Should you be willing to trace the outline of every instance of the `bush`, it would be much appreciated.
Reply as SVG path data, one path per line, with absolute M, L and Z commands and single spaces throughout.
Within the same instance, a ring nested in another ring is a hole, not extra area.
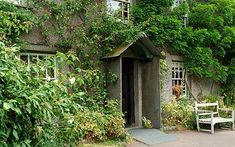
M 57 57 L 60 65 L 67 63 L 67 66 L 73 66 L 73 71 L 61 74 L 59 79 L 54 81 L 46 81 L 41 78 L 39 71 L 44 67 L 52 63 L 41 61 L 37 64 L 27 65 L 18 59 L 19 48 L 15 47 L 7 47 L 2 43 L 0 43 L 0 131 L 0 146 L 55 146 L 74 145 L 83 139 L 90 140 L 103 140 L 109 138 L 114 138 L 125 137 L 126 133 L 124 129 L 124 121 L 122 118 L 122 114 L 118 108 L 116 102 L 110 101 L 105 101 L 106 95 L 103 76 L 99 70 L 82 70 L 74 65 L 78 60 L 74 54 L 70 52 L 66 54 L 59 53 Z
M 100 111 L 93 111 L 86 108 L 84 110 L 80 111 L 73 116 L 68 117 L 68 121 L 70 122 L 70 126 L 66 126 L 68 130 L 63 131 L 64 135 L 66 138 L 70 136 L 78 136 L 74 138 L 71 138 L 70 142 L 76 142 L 76 141 L 84 139 L 89 141 L 93 140 L 100 141 L 107 139 L 121 138 L 125 138 L 127 134 L 125 130 L 124 125 L 123 115 L 117 107 L 117 102 L 113 101 L 114 100 L 109 100 L 103 110 L 99 112 Z
M 163 103 L 162 106 L 162 123 L 165 128 L 170 127 L 175 127 L 176 129 L 185 128 L 193 128 L 195 123 L 194 105 L 193 101 L 189 100 L 189 99 L 185 97 L 183 98 L 182 98 L 178 101 L 173 100 L 173 101 Z
M 209 95 L 204 97 L 200 100 L 203 102 L 208 103 L 212 103 L 218 101 L 221 105 L 225 105 L 223 103 L 223 99 L 220 97 L 216 95 Z
M 108 101 L 104 111 L 106 116 L 107 116 L 107 125 L 106 123 L 105 127 L 107 131 L 106 133 L 107 137 L 112 138 L 118 138 L 125 139 L 127 133 L 125 129 L 125 125 L 124 127 L 125 122 L 123 118 L 124 116 L 120 110 L 116 108 L 118 108 L 118 103 L 116 101 L 110 100 L 112 101 Z
M 143 128 L 152 128 L 152 124 L 150 120 L 149 120 L 145 117 L 144 116 L 142 120 Z

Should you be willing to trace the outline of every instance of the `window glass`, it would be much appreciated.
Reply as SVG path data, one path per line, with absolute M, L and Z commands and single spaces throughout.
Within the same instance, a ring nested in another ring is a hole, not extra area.
M 109 9 L 109 12 L 113 15 L 115 15 L 119 17 L 124 20 L 128 20 L 129 18 L 129 14 L 130 0 L 107 0 L 107 4 Z
M 183 3 L 187 1 L 185 0 L 174 0 L 173 4 L 172 8 L 173 6 L 173 8 L 178 6 Z
M 186 94 L 186 91 L 185 76 L 186 73 L 185 72 L 184 63 L 175 61 L 172 61 L 172 73 L 171 71 L 172 75 L 172 95 L 176 95 L 176 91 L 179 91 L 180 89 L 180 95 L 182 95 Z
M 108 0 L 108 5 L 111 10 L 112 11 L 116 11 L 121 9 L 121 2 L 120 2 L 113 0 Z
M 173 10 L 174 8 L 179 6 L 181 4 L 186 2 L 186 0 L 174 0 L 172 7 Z M 188 22 L 188 14 L 186 14 L 182 16 L 182 23 L 183 27 L 186 27 Z
M 21 54 L 20 59 L 26 63 L 28 63 L 28 55 L 22 55 Z
M 5 1 L 16 5 L 25 6 L 27 4 L 27 0 L 0 0 L 1 1 Z
M 56 77 L 56 71 L 57 69 L 56 64 L 56 60 L 54 59 L 52 54 L 44 54 L 28 53 L 21 53 L 20 55 L 20 59 L 26 63 L 27 64 L 38 64 L 40 60 L 43 61 L 45 61 L 45 65 L 40 69 L 39 74 L 39 75 L 43 77 L 43 79 L 50 80 L 56 79 L 57 75 Z M 52 62 L 46 62 L 50 60 Z

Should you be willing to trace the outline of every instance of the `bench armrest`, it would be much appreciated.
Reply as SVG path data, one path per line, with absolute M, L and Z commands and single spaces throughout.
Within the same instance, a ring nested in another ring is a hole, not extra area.
M 226 108 L 218 108 L 218 110 L 225 111 L 227 112 L 225 113 L 230 112 L 231 112 L 231 115 L 233 116 L 231 116 L 233 120 L 235 117 L 235 110 L 230 109 Z

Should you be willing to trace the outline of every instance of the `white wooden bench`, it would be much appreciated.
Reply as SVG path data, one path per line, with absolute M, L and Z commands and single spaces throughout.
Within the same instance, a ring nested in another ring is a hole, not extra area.
M 199 103 L 195 102 L 195 109 L 196 115 L 197 127 L 198 131 L 204 131 L 211 132 L 213 135 L 214 131 L 214 125 L 218 123 L 225 123 L 230 122 L 232 124 L 232 128 L 234 131 L 234 110 L 228 109 L 219 108 L 219 106 L 218 101 L 215 103 Z M 231 117 L 226 117 L 228 118 L 222 117 L 220 117 L 220 111 L 225 111 L 226 113 L 230 112 L 231 113 Z M 200 128 L 200 124 L 209 124 L 211 125 L 211 129 L 210 130 L 206 129 L 202 129 Z M 205 110 L 205 108 L 207 109 L 211 107 L 212 107 L 216 110 Z

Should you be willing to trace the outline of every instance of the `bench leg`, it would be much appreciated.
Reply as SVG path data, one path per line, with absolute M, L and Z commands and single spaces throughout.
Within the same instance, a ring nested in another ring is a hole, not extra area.
M 197 122 L 197 127 L 198 133 L 200 130 L 200 128 L 198 120 Z
M 235 128 L 234 121 L 232 123 L 232 130 L 234 131 Z
M 211 134 L 214 134 L 214 124 L 211 124 Z

